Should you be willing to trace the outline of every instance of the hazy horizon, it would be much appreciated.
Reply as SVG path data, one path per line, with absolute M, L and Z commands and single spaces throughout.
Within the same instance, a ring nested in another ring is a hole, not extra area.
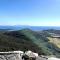
M 1 26 L 16 26 L 14 27 L 24 26 L 29 27 L 27 26 L 36 27 L 60 27 L 60 26 L 44 26 L 46 25 L 42 26 L 44 25 L 39 26 L 35 25 L 34 26 L 32 25 L 0 25 Z

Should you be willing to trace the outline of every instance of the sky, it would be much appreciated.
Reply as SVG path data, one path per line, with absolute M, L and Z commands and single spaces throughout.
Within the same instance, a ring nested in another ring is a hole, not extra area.
M 0 25 L 24 25 L 39 26 L 60 26 L 60 0 L 0 0 Z

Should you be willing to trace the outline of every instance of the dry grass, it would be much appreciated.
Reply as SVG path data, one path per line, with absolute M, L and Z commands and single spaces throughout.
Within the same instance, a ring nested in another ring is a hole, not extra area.
M 50 40 L 48 41 L 54 44 L 59 48 L 60 48 L 60 39 L 58 38 L 46 37 Z

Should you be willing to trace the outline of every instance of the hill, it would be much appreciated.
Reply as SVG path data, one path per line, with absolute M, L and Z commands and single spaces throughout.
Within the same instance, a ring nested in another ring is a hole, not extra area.
M 51 36 L 48 31 L 40 31 L 39 33 L 35 31 L 33 31 L 29 29 L 21 29 L 23 30 L 14 31 L 10 31 L 0 32 L 0 51 L 4 51 L 17 50 L 23 50 L 23 51 L 27 50 L 31 50 L 40 54 L 47 55 L 52 55 L 59 56 L 60 58 L 60 48 L 56 46 L 56 44 L 50 42 L 50 39 L 47 37 L 51 37 Z
M 0 51 L 9 51 L 20 50 L 24 51 L 29 50 L 36 52 L 38 51 L 41 55 L 43 53 L 39 47 L 34 43 L 31 41 L 33 40 L 31 40 L 24 35 L 24 34 L 18 32 L 20 31 L 3 31 L 5 32 L 1 31 L 0 32 Z

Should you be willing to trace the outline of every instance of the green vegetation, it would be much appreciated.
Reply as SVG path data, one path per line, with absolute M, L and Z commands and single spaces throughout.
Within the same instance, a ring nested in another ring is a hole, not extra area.
M 19 50 L 26 51 L 27 50 L 31 50 L 40 54 L 47 55 L 54 55 L 60 57 L 60 49 L 54 44 L 48 41 L 50 40 L 46 37 L 52 37 L 48 34 L 50 33 L 47 31 L 36 32 L 29 29 L 22 29 L 24 30 L 12 31 L 8 31 L 0 32 L 0 51 L 6 51 Z

